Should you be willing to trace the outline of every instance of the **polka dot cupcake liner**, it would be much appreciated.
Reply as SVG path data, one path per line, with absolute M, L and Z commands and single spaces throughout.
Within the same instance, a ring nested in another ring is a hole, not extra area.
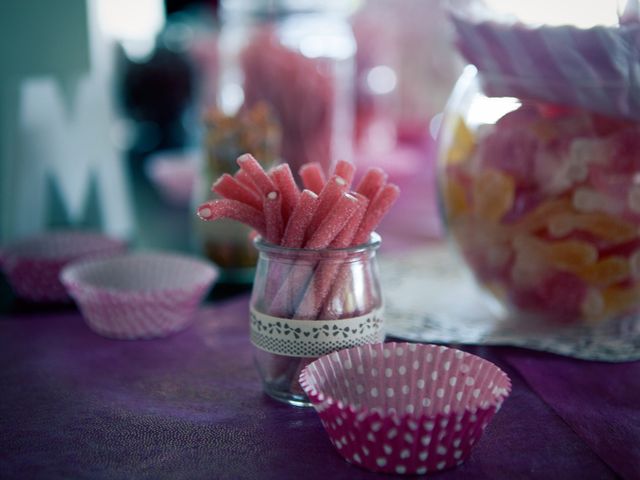
M 495 365 L 479 357 L 454 349 L 441 346 L 403 343 L 387 343 L 345 349 L 322 357 L 307 366 L 300 376 L 300 383 L 320 417 L 323 425 L 337 451 L 349 462 L 373 471 L 402 474 L 422 474 L 439 471 L 459 465 L 467 458 L 488 424 L 510 392 L 511 384 L 508 376 Z
M 111 238 L 98 233 L 82 231 L 56 231 L 25 238 L 8 245 L 0 250 L 0 263 L 8 281 L 16 296 L 32 302 L 61 302 L 70 301 L 67 291 L 59 279 L 61 270 L 70 263 L 79 259 L 107 256 L 123 253 L 127 248 L 123 241 Z
M 189 324 L 199 305 L 218 275 L 218 269 L 210 263 L 180 255 L 160 253 L 135 253 L 99 260 L 74 263 L 63 270 L 61 280 L 77 303 L 88 326 L 97 333 L 110 338 L 127 339 L 154 338 L 167 336 L 183 329 Z

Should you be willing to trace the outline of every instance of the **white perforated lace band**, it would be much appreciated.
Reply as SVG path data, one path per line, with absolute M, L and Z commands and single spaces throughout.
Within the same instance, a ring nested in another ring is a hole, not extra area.
M 287 319 L 269 316 L 257 311 L 252 308 L 250 313 L 251 317 L 251 340 L 254 345 L 264 351 L 280 355 L 298 357 L 318 357 L 334 351 L 366 344 L 379 343 L 384 340 L 384 334 L 382 318 L 382 308 L 374 310 L 365 315 L 352 318 L 336 320 L 305 320 Z

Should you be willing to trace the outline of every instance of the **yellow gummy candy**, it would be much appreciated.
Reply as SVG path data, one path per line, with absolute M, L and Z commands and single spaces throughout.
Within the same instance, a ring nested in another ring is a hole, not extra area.
M 559 237 L 567 235 L 576 230 L 585 231 L 605 240 L 616 242 L 626 242 L 632 240 L 637 236 L 638 230 L 635 225 L 624 220 L 601 212 L 579 214 L 563 213 L 550 216 L 547 225 L 549 232 L 553 235 Z
M 602 316 L 609 318 L 628 312 L 640 304 L 640 284 L 636 284 L 631 287 L 626 288 L 618 287 L 610 287 L 602 291 L 602 295 L 604 306 Z
M 533 237 L 521 236 L 514 239 L 514 246 L 517 252 L 522 256 L 529 257 L 531 262 L 541 263 L 545 263 L 549 266 L 561 270 L 576 273 L 584 270 L 595 264 L 598 257 L 598 253 L 595 247 L 588 243 L 575 240 L 569 240 L 557 242 L 547 242 Z
M 532 232 L 547 227 L 547 223 L 550 216 L 563 213 L 572 212 L 572 204 L 570 199 L 566 198 L 555 198 L 543 202 L 513 225 L 514 229 L 519 232 Z
M 450 148 L 447 155 L 446 162 L 448 164 L 455 164 L 465 161 L 470 158 L 471 155 L 475 146 L 475 138 L 473 134 L 460 116 L 454 120 L 455 126 L 453 130 L 453 136 Z
M 473 189 L 474 210 L 477 216 L 481 219 L 496 222 L 502 218 L 513 206 L 515 190 L 515 182 L 512 177 L 498 170 L 492 169 L 483 169 L 475 178 Z
M 449 220 L 453 220 L 469 211 L 469 207 L 465 189 L 460 183 L 460 182 L 451 177 L 447 177 L 444 184 L 443 193 L 446 208 Z
M 631 270 L 629 262 L 623 256 L 612 256 L 600 260 L 593 264 L 588 265 L 582 269 L 575 271 L 577 275 L 590 284 L 604 287 L 608 287 L 626 279 L 630 276 Z

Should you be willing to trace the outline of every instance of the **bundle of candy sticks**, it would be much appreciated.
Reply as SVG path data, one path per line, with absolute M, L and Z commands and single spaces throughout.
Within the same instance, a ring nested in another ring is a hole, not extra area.
M 272 293 L 263 296 L 263 300 L 259 307 L 263 312 L 273 316 L 298 319 L 338 319 L 345 315 L 355 316 L 353 312 L 333 311 L 331 299 L 349 284 L 348 268 L 338 262 L 304 262 L 302 252 L 329 249 L 343 249 L 364 244 L 398 197 L 399 187 L 387 182 L 387 175 L 379 168 L 370 168 L 352 191 L 351 186 L 355 171 L 353 164 L 340 160 L 328 180 L 318 162 L 302 165 L 298 173 L 305 188 L 301 191 L 296 184 L 288 164 L 281 164 L 266 173 L 254 157 L 246 154 L 236 159 L 240 168 L 234 175 L 224 174 L 212 185 L 212 190 L 222 198 L 204 203 L 197 209 L 200 219 L 209 221 L 225 218 L 234 219 L 251 227 L 269 243 L 290 249 L 300 249 L 300 260 L 289 266 L 274 265 L 267 274 L 268 287 Z

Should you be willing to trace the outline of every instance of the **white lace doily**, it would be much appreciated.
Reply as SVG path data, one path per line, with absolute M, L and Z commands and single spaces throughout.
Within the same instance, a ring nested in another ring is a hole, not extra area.
M 632 317 L 593 326 L 567 326 L 540 324 L 524 320 L 508 314 L 497 302 L 493 301 L 477 287 L 473 279 L 451 247 L 439 244 L 410 252 L 398 257 L 385 257 L 380 260 L 381 283 L 384 290 L 386 332 L 388 336 L 417 342 L 498 345 L 509 345 L 550 352 L 581 359 L 616 362 L 640 360 L 640 321 Z

